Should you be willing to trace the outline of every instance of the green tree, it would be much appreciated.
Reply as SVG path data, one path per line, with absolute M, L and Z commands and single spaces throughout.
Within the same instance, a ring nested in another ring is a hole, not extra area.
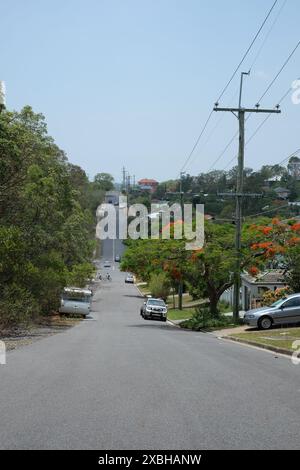
M 60 291 L 72 277 L 83 284 L 83 272 L 88 276 L 92 268 L 90 263 L 94 247 L 94 233 L 95 217 L 90 199 L 92 193 L 90 189 L 95 183 L 90 183 L 82 169 L 69 163 L 64 153 L 47 133 L 47 127 L 43 115 L 34 113 L 30 107 L 26 107 L 20 112 L 2 112 L 0 118 L 0 296 L 3 300 L 0 311 L 0 316 L 4 317 L 4 309 L 17 308 L 13 294 L 14 289 L 24 293 L 27 304 L 26 311 L 28 315 L 32 312 L 48 313 L 57 308 Z M 17 321 L 18 315 L 10 315 L 9 318 Z M 97 188 L 99 198 L 104 194 Z M 32 310 L 28 307 L 32 301 Z
M 300 292 L 300 245 L 298 245 L 293 247 L 288 250 L 287 257 L 288 263 L 287 261 L 288 268 L 286 272 L 285 279 L 286 282 L 295 293 Z
M 167 275 L 166 273 L 162 272 L 158 274 L 152 274 L 150 278 L 149 287 L 152 296 L 156 298 L 161 298 L 166 301 L 170 293 L 170 289 L 171 285 L 170 280 Z
M 95 175 L 94 182 L 98 188 L 105 191 L 109 191 L 113 189 L 114 187 L 114 178 L 108 173 L 99 173 Z

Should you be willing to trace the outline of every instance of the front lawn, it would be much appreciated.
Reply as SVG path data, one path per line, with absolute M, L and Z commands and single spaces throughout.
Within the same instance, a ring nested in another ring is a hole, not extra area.
M 191 318 L 195 312 L 195 310 L 191 308 L 189 309 L 185 309 L 181 310 L 177 309 L 172 309 L 168 310 L 168 319 L 173 320 L 186 320 Z
M 243 333 L 236 334 L 232 334 L 231 337 L 242 341 L 246 341 L 258 345 L 275 347 L 286 350 L 291 351 L 296 350 L 292 348 L 293 342 L 300 339 L 300 328 L 280 328 L 264 331 L 247 331 Z

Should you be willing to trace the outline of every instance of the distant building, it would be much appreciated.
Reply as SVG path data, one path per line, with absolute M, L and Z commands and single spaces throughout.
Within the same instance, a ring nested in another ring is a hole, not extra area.
M 276 176 L 274 176 L 269 178 L 264 181 L 264 186 L 268 188 L 273 186 L 275 184 L 280 182 L 282 177 L 283 176 L 278 175 Z
M 149 191 L 150 193 L 154 193 L 156 190 L 159 183 L 156 180 L 152 179 L 141 179 L 138 183 L 139 188 L 144 191 Z
M 243 310 L 248 310 L 252 308 L 260 307 L 263 299 L 263 295 L 270 290 L 274 291 L 280 288 L 286 287 L 286 283 L 284 277 L 284 270 L 274 269 L 263 272 L 256 277 L 254 277 L 247 273 L 242 274 L 241 279 L 242 284 L 241 287 L 241 302 Z
M 264 294 L 269 291 L 274 291 L 278 289 L 285 288 L 287 285 L 285 281 L 284 270 L 282 269 L 269 269 L 259 274 L 258 276 L 254 277 L 249 274 L 244 272 L 241 276 L 240 304 L 243 312 L 251 309 L 260 307 L 262 304 Z M 220 300 L 228 302 L 231 307 L 234 305 L 234 289 L 232 286 L 223 293 Z
M 288 165 L 288 170 L 290 175 L 297 180 L 300 180 L 300 161 L 290 161 Z
M 273 190 L 277 193 L 278 198 L 283 199 L 288 199 L 289 195 L 290 195 L 290 191 L 288 189 L 280 187 L 278 187 Z
M 288 206 L 295 206 L 300 207 L 300 201 L 295 201 L 287 203 L 290 205 Z

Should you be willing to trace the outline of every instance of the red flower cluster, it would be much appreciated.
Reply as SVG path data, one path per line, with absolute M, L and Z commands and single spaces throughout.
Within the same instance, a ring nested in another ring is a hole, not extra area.
M 288 242 L 289 245 L 296 245 L 300 243 L 300 238 L 298 237 L 293 237 L 289 239 Z
M 259 269 L 255 266 L 253 266 L 249 268 L 248 271 L 251 276 L 256 277 L 258 275 L 259 271 Z
M 268 242 L 262 242 L 253 244 L 251 247 L 252 250 L 256 250 L 261 249 L 266 250 L 270 248 L 273 244 L 274 243 L 270 241 Z
M 296 231 L 300 231 L 300 223 L 297 223 L 291 226 L 291 230 Z
M 272 227 L 264 227 L 263 226 L 262 231 L 264 235 L 268 235 L 273 230 Z

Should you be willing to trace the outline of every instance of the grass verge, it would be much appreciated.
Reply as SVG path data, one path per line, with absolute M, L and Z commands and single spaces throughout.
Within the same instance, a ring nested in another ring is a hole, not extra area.
M 265 331 L 252 331 L 236 334 L 231 334 L 229 338 L 235 339 L 246 343 L 264 347 L 277 348 L 281 350 L 285 350 L 291 353 L 295 350 L 292 346 L 295 341 L 300 340 L 300 328 L 281 328 Z
M 9 328 L 1 329 L 0 327 L 0 340 L 4 341 L 7 351 L 15 349 L 30 344 L 35 341 L 54 334 L 60 333 L 74 326 L 80 322 L 81 318 L 70 317 L 58 315 L 54 315 L 52 316 L 42 317 L 31 323 L 27 324 L 20 324 Z
M 182 309 L 184 310 L 175 309 L 169 309 L 168 312 L 168 319 L 171 320 L 187 320 L 191 318 L 195 312 L 195 310 L 191 308 L 187 309 Z

